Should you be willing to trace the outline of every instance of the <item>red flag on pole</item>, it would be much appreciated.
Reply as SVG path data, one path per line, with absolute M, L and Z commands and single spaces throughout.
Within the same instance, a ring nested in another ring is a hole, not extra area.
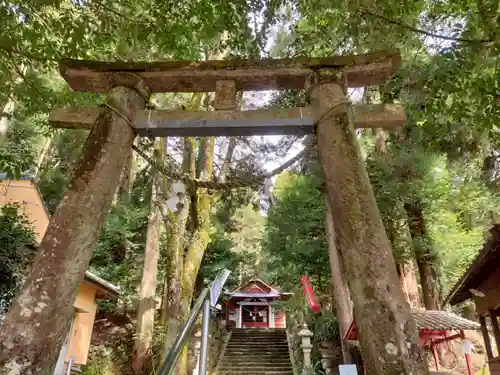
M 314 291 L 310 282 L 306 274 L 305 276 L 301 276 L 301 281 L 305 295 L 308 306 L 311 308 L 314 313 L 318 313 L 320 310 L 320 306 L 318 302 L 317 301 Z

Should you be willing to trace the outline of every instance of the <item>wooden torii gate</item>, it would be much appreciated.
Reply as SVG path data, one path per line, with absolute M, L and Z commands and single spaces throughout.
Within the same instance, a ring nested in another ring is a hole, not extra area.
M 404 111 L 401 105 L 359 105 L 351 106 L 346 97 L 347 87 L 360 87 L 381 84 L 393 75 L 400 65 L 399 52 L 378 52 L 370 54 L 338 57 L 218 61 L 166 61 L 145 63 L 105 62 L 65 60 L 60 63 L 60 73 L 74 90 L 108 94 L 102 108 L 59 108 L 51 112 L 50 123 L 57 128 L 90 129 L 79 165 L 68 191 L 53 217 L 42 243 L 31 274 L 6 318 L 0 340 L 12 338 L 0 346 L 0 365 L 9 358 L 25 358 L 42 368 L 54 358 L 40 358 L 41 345 L 49 345 L 55 354 L 62 342 L 72 313 L 70 303 L 85 272 L 127 159 L 131 152 L 135 136 L 231 136 L 316 133 L 319 153 L 324 173 L 327 197 L 334 213 L 333 217 L 353 302 L 356 321 L 360 332 L 362 351 L 369 374 L 425 374 L 427 370 L 420 352 L 415 324 L 398 282 L 395 264 L 361 155 L 354 128 L 371 127 L 397 127 L 405 123 Z M 308 89 L 311 101 L 311 107 L 246 111 L 236 111 L 236 95 L 238 91 L 300 89 Z M 149 94 L 164 92 L 215 92 L 214 112 L 201 112 L 145 110 Z M 44 343 L 29 341 L 13 323 L 23 321 L 29 326 L 43 327 L 51 336 Z M 29 353 L 23 357 L 19 353 L 24 350 Z M 37 309 L 42 302 L 44 309 Z

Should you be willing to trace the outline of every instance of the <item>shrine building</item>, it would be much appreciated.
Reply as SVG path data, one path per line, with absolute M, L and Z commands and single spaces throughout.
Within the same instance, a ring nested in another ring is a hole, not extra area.
M 226 299 L 225 305 L 226 325 L 228 329 L 237 328 L 286 328 L 286 314 L 276 306 L 276 302 L 287 299 L 294 293 L 285 293 L 280 291 L 259 279 L 252 279 L 233 291 L 225 293 Z

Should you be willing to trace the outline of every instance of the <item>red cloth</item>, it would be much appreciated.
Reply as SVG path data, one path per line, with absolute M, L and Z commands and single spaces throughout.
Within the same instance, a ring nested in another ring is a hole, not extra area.
M 301 276 L 301 280 L 306 299 L 307 302 L 309 307 L 311 308 L 313 312 L 318 313 L 320 310 L 320 306 L 318 302 L 317 301 L 314 291 L 310 282 L 306 274 L 305 276 Z

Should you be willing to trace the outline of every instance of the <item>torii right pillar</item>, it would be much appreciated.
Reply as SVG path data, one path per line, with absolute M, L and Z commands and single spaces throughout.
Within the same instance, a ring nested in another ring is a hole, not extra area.
M 369 375 L 411 375 L 430 374 L 419 345 L 416 327 L 409 306 L 406 302 L 398 280 L 395 262 L 389 241 L 384 228 L 361 153 L 346 97 L 345 78 L 340 74 L 337 81 L 332 81 L 331 76 L 339 73 L 330 71 L 318 71 L 311 79 L 307 86 L 315 113 L 318 150 L 323 170 L 328 200 L 332 207 L 334 223 L 354 307 L 354 316 L 359 334 L 362 355 Z M 330 76 L 326 83 L 321 81 L 324 76 Z

